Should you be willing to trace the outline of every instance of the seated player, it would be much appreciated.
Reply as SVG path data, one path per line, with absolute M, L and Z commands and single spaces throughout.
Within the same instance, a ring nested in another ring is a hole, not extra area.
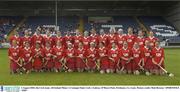
M 8 51 L 8 55 L 10 60 L 10 73 L 12 74 L 16 73 L 20 73 L 20 66 L 21 68 L 20 59 L 20 49 L 16 41 L 17 40 L 12 40 L 12 44 Z
M 159 46 L 160 44 L 157 40 L 155 43 L 155 46 L 152 50 L 152 55 L 153 69 L 153 73 L 155 73 L 157 75 L 163 75 L 164 73 L 162 69 L 160 67 L 164 68 L 164 49 Z
M 109 59 L 107 54 L 108 54 L 106 47 L 105 47 L 103 42 L 100 42 L 99 45 L 98 54 L 98 58 L 99 56 L 98 60 L 100 64 L 100 72 L 101 74 L 105 73 L 109 73 L 110 72 L 109 67 Z
M 62 68 L 62 64 L 64 64 L 63 59 L 64 61 L 64 49 L 60 40 L 58 41 L 57 41 L 56 45 L 53 49 L 54 61 L 54 66 L 55 72 L 60 72 Z
M 98 68 L 96 61 L 97 59 L 97 51 L 95 47 L 95 43 L 93 42 L 90 43 L 90 47 L 91 48 L 87 49 L 86 55 L 87 63 L 86 61 L 87 70 L 90 72 L 94 72 L 96 68 Z
M 75 49 L 75 55 L 76 65 L 75 65 L 77 69 L 78 72 L 83 72 L 84 71 L 86 66 L 85 63 L 85 56 L 86 52 L 85 54 L 86 51 L 83 47 L 83 43 L 81 42 L 80 41 L 77 49 Z
M 22 65 L 22 67 L 25 68 L 25 73 L 28 74 L 31 72 L 32 68 L 32 51 L 31 50 L 29 41 L 25 42 L 24 41 L 24 46 L 21 51 L 21 58 L 23 67 Z
M 110 59 L 109 64 L 110 73 L 114 73 L 115 71 L 118 72 L 118 69 L 119 65 L 118 67 L 119 61 L 119 51 L 118 47 L 115 42 L 113 42 L 111 47 L 108 51 L 109 61 Z
M 36 44 L 34 48 L 32 50 L 32 55 L 33 59 L 32 64 L 33 62 L 33 68 L 35 72 L 42 72 L 43 70 L 42 71 L 43 63 L 44 58 L 43 60 L 44 54 L 43 53 L 43 49 L 41 49 L 41 46 L 39 42 L 36 42 Z
M 75 55 L 72 43 L 68 42 L 70 43 L 67 43 L 67 49 L 65 51 L 65 60 L 64 60 L 66 65 L 63 67 L 65 67 L 68 69 L 65 69 L 69 72 L 71 72 L 75 71 L 75 66 L 76 64 L 74 56 Z M 66 67 L 66 66 L 67 66 L 68 67 Z
M 125 40 L 123 43 L 123 46 L 121 50 L 120 50 L 121 64 L 121 68 L 120 72 L 127 73 L 129 74 L 132 73 L 132 54 L 131 49 L 128 48 L 128 44 Z
M 132 49 L 132 53 L 133 61 L 132 59 L 133 63 L 133 74 L 138 75 L 140 74 L 140 69 L 143 69 L 143 65 L 145 65 L 141 63 L 143 63 L 142 58 L 142 51 L 139 46 L 139 43 L 135 42 L 133 48 Z
M 53 51 L 51 47 L 51 42 L 47 41 L 45 47 L 43 48 L 44 58 L 44 67 L 46 70 L 47 71 L 53 71 L 54 64 L 53 59 Z
M 142 51 L 143 55 L 144 67 L 144 68 L 146 72 L 146 75 L 150 75 L 152 71 L 152 64 L 153 66 L 152 59 L 152 55 L 149 41 L 147 39 L 145 42 L 145 45 L 143 49 L 142 48 L 143 53 Z

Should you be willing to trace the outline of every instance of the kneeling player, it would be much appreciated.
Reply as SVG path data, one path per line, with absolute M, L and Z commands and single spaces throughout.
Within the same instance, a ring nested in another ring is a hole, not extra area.
M 84 63 L 85 57 L 84 59 L 85 55 L 85 49 L 83 47 L 83 43 L 81 42 L 79 42 L 78 47 L 75 51 L 75 53 L 76 65 L 75 65 L 77 69 L 78 72 L 83 72 L 85 69 L 85 61 Z
M 87 70 L 90 72 L 94 72 L 97 67 L 96 64 L 97 55 L 97 51 L 95 47 L 95 43 L 93 42 L 90 43 L 90 47 L 91 48 L 87 49 L 87 54 L 86 52 L 87 56 L 86 54 L 87 58 L 87 63 L 86 61 Z
M 66 67 L 68 72 L 72 72 L 75 71 L 75 65 L 76 63 L 74 57 L 74 53 L 75 55 L 72 43 L 68 42 L 66 51 L 65 52 L 66 55 L 64 56 L 66 57 L 64 61 L 65 61 L 66 65 L 64 65 L 65 69 Z
M 131 72 L 132 74 L 132 55 L 131 51 L 128 47 L 128 45 L 126 41 L 124 41 L 123 44 L 123 46 L 121 50 L 120 50 L 121 64 L 121 68 L 120 72 L 126 73 L 126 72 L 130 74 Z
M 16 41 L 14 39 L 12 42 L 12 46 L 10 47 L 8 51 L 8 55 L 10 60 L 10 66 L 11 74 L 17 73 L 20 72 L 19 70 L 21 66 L 20 61 L 20 53 L 19 46 L 18 46 Z
M 160 67 L 164 68 L 164 49 L 159 46 L 159 42 L 157 42 L 159 41 L 155 42 L 155 46 L 152 51 L 152 55 L 153 69 L 153 73 L 157 74 L 155 75 L 160 75 L 164 74 L 164 73 Z
M 63 63 L 64 57 L 64 48 L 62 47 L 62 43 L 59 41 L 57 41 L 56 45 L 53 49 L 54 59 L 54 66 L 55 72 L 57 72 L 61 71 L 62 67 L 62 64 L 65 64 Z
M 142 52 L 140 48 L 138 43 L 135 42 L 133 48 L 132 49 L 133 63 L 133 72 L 135 75 L 139 75 L 140 73 L 140 69 L 143 69 L 144 71 L 143 66 L 144 64 L 142 60 Z
M 108 53 L 107 54 L 107 49 L 105 47 L 103 42 L 100 42 L 99 45 L 98 53 L 99 55 L 98 54 L 99 58 L 98 60 L 100 64 L 100 73 L 105 73 L 103 72 L 109 73 L 110 72 L 109 67 L 109 59 L 107 55 Z
M 114 73 L 116 69 L 116 72 L 118 72 L 119 62 L 119 51 L 118 47 L 114 41 L 111 45 L 112 45 L 108 52 L 109 60 L 110 60 L 109 63 L 109 68 L 111 73 Z
M 43 49 L 44 55 L 44 66 L 47 72 L 48 71 L 52 71 L 54 66 L 53 57 L 53 51 L 51 47 L 51 43 L 50 42 L 46 42 L 45 48 Z
M 25 68 L 25 72 L 28 74 L 30 71 L 31 73 L 32 65 L 32 53 L 29 42 L 24 42 L 25 46 L 22 50 L 21 53 L 21 54 L 22 65 L 24 66 L 21 66 Z

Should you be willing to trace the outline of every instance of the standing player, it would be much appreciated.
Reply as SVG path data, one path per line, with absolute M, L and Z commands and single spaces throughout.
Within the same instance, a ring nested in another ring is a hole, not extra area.
M 12 44 L 8 51 L 8 55 L 10 60 L 10 66 L 11 74 L 12 74 L 16 73 L 21 72 L 19 71 L 21 66 L 20 61 L 20 50 L 18 45 L 17 44 L 16 40 L 12 40 Z
M 86 50 L 88 51 L 86 53 L 87 63 L 86 61 L 87 68 L 89 72 L 94 72 L 96 68 L 98 68 L 96 61 L 97 59 L 97 51 L 95 47 L 95 43 L 93 42 L 90 43 L 90 48 Z
M 54 66 L 53 57 L 53 51 L 51 47 L 51 42 L 48 42 L 47 40 L 44 50 L 43 48 L 44 58 L 44 66 L 47 71 L 52 71 Z
M 97 36 L 96 31 L 97 30 L 93 29 L 92 28 L 90 38 L 90 42 L 92 42 L 96 45 L 94 46 L 98 46 L 98 34 Z
M 77 49 L 79 44 L 82 40 L 83 38 L 79 31 L 80 30 L 76 30 L 76 35 L 74 37 L 74 48 Z
M 149 34 L 149 36 L 145 39 L 149 41 L 151 49 L 152 48 L 154 48 L 156 40 L 157 42 L 158 40 L 158 38 L 154 37 L 154 35 L 153 31 L 150 31 Z
M 102 73 L 102 74 L 106 72 L 107 73 L 109 73 L 110 72 L 109 67 L 109 59 L 107 53 L 108 55 L 107 49 L 105 47 L 103 42 L 100 42 L 99 44 L 98 55 L 99 53 L 98 57 L 99 56 L 98 60 L 100 64 L 100 73 Z
M 133 74 L 138 75 L 140 74 L 140 69 L 143 69 L 144 62 L 142 60 L 142 51 L 139 46 L 139 43 L 135 42 L 133 48 L 132 49 L 132 53 L 133 61 L 132 59 L 133 63 L 132 62 L 133 66 L 133 70 L 132 68 L 133 71 Z
M 21 47 L 21 37 L 20 39 L 19 35 L 17 31 L 14 31 L 14 35 L 10 37 L 9 42 L 10 40 L 10 45 L 12 45 L 13 40 L 15 40 L 17 45 L 20 47 Z
M 37 30 L 34 35 L 33 35 L 31 40 L 32 46 L 32 47 L 36 47 L 36 44 L 39 43 L 40 47 L 44 47 L 43 42 L 44 44 L 43 39 L 43 37 L 41 35 L 39 30 Z
M 120 30 L 119 28 L 118 33 L 116 37 L 118 48 L 121 49 L 123 45 L 124 40 L 125 42 L 125 36 L 127 36 L 123 34 L 123 30 L 121 28 Z
M 102 43 L 100 42 L 104 43 L 104 46 L 107 47 L 108 43 L 108 36 L 105 34 L 103 29 L 101 29 L 100 32 L 100 36 L 98 38 L 99 43 Z
M 43 37 L 44 42 L 43 40 L 44 44 L 45 47 L 47 41 L 48 42 L 49 42 L 51 47 L 53 47 L 53 37 L 51 36 L 51 32 L 49 30 L 45 33 L 47 34 Z
M 138 31 L 138 36 L 135 40 L 135 42 L 139 43 L 139 47 L 142 48 L 144 47 L 145 39 L 143 35 L 143 33 L 140 29 L 140 31 Z
M 119 51 L 118 47 L 115 42 L 113 42 L 111 47 L 108 52 L 109 60 L 110 58 L 109 68 L 111 73 L 114 73 L 116 69 L 116 72 L 118 72 L 119 62 Z
M 131 72 L 132 74 L 132 54 L 130 48 L 128 48 L 128 44 L 125 40 L 123 43 L 123 46 L 120 51 L 121 63 L 121 68 L 120 72 L 126 73 L 126 72 L 130 74 Z
M 84 36 L 82 40 L 83 41 L 84 49 L 88 49 L 89 48 L 90 38 L 88 35 L 89 35 L 87 31 L 85 31 L 84 34 Z
M 125 37 L 126 40 L 129 48 L 132 48 L 135 41 L 136 37 L 133 33 L 133 28 L 131 27 L 128 28 L 128 33 Z
M 58 41 L 57 41 L 56 45 L 53 49 L 54 57 L 54 64 L 55 72 L 57 72 L 61 71 L 64 58 L 64 49 L 60 40 Z
M 26 30 L 24 32 L 25 35 L 21 38 L 21 41 L 22 47 L 25 47 L 25 43 L 28 42 L 29 42 L 31 48 L 31 37 L 29 36 L 29 32 L 30 31 Z
M 75 71 L 75 64 L 76 64 L 75 59 L 74 59 L 74 54 L 76 54 L 74 52 L 73 46 L 72 43 L 69 42 L 67 45 L 67 49 L 65 50 L 65 63 L 66 63 L 66 66 L 65 66 L 67 69 L 68 72 L 72 72 Z M 67 66 L 67 67 L 66 67 Z
M 56 46 L 58 41 L 60 42 L 63 47 L 65 43 L 64 40 L 64 39 L 61 35 L 61 31 L 56 31 L 56 35 L 53 39 L 53 43 L 55 47 Z
M 161 44 L 158 42 L 159 41 L 155 42 L 155 46 L 152 50 L 152 56 L 153 68 L 153 72 L 157 75 L 163 75 L 164 73 L 160 67 L 160 65 L 163 69 L 164 67 L 164 49 L 159 46 Z
M 24 66 L 21 66 L 25 68 L 25 73 L 27 74 L 31 72 L 32 68 L 32 52 L 30 47 L 30 43 L 27 41 L 28 42 L 24 42 L 24 48 L 22 48 L 21 53 L 21 54 L 22 65 Z
M 42 50 L 39 42 L 36 42 L 36 44 L 34 48 L 32 50 L 33 62 L 32 60 L 33 65 L 33 69 L 37 72 L 42 72 L 43 63 L 44 59 L 43 60 L 44 55 L 43 52 L 43 48 Z
M 70 33 L 70 31 L 67 31 L 67 33 L 64 37 L 64 47 L 67 48 L 69 47 L 67 47 L 68 43 L 73 43 L 73 37 Z
M 115 32 L 115 28 L 112 28 L 108 31 L 110 31 L 110 33 L 108 37 L 108 48 L 111 48 L 113 42 L 114 43 L 116 44 L 117 42 Z
M 85 58 L 85 53 L 86 51 L 83 47 L 83 43 L 81 42 L 80 41 L 77 49 L 75 49 L 75 55 L 76 63 L 76 67 L 78 72 L 83 72 L 85 69 L 85 65 L 86 67 L 84 60 L 85 60 L 84 56 Z

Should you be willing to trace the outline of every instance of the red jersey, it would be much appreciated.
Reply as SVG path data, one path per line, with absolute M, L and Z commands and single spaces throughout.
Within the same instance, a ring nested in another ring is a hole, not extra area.
M 134 44 L 136 37 L 135 35 L 126 35 L 125 38 L 128 44 L 128 47 L 132 48 Z
M 73 36 L 69 36 L 68 35 L 64 36 L 64 47 L 67 48 L 68 41 L 69 42 L 73 43 Z
M 132 53 L 130 49 L 128 48 L 126 48 L 126 49 L 122 47 L 122 49 L 120 51 L 120 56 L 128 59 L 132 57 Z
M 33 47 L 35 47 L 36 43 L 37 42 L 41 44 L 41 47 L 43 47 L 43 42 L 44 44 L 43 39 L 43 37 L 42 36 L 34 35 L 33 34 L 31 41 Z
M 64 48 L 62 47 L 57 47 L 57 46 L 53 48 L 53 53 L 56 57 L 57 55 L 57 59 L 60 59 L 64 57 Z
M 44 36 L 43 38 L 44 42 L 43 40 L 44 44 L 45 47 L 46 42 L 50 42 L 52 48 L 54 44 L 53 43 L 53 37 L 49 36 Z
M 31 44 L 31 37 L 29 36 L 23 36 L 25 37 L 21 37 L 21 43 L 23 48 L 25 44 L 25 42 L 29 42 L 30 46 Z
M 108 44 L 108 36 L 104 34 L 105 35 L 100 35 L 98 38 L 99 43 L 100 42 L 103 42 L 106 48 Z
M 98 56 L 101 57 L 107 56 L 108 53 L 106 48 L 104 46 L 103 48 L 99 48 L 98 51 Z
M 90 42 L 94 42 L 96 45 L 97 47 L 98 45 L 98 35 L 92 35 L 91 33 L 90 38 Z
M 9 40 L 10 40 L 10 45 L 12 45 L 12 41 L 15 40 L 16 41 L 18 46 L 21 46 L 21 38 L 18 36 L 11 36 Z
M 66 49 L 65 53 L 66 55 L 65 54 L 66 58 L 73 57 L 75 53 L 74 54 L 74 49 L 73 48 L 69 49 L 70 48 Z
M 132 48 L 132 52 L 133 60 L 134 62 L 139 63 L 139 62 L 142 58 L 142 52 L 140 48 L 136 49 L 137 48 Z
M 33 48 L 32 51 L 32 55 L 34 58 L 34 60 L 37 60 L 42 61 L 42 59 L 44 56 L 43 49 L 39 48 L 40 49 Z
M 64 39 L 61 35 L 60 37 L 57 36 L 53 38 L 53 44 L 55 48 L 57 42 L 58 42 L 59 40 L 64 47 L 65 41 L 64 43 Z
M 136 42 L 138 43 L 140 48 L 143 48 L 144 47 L 145 39 L 142 37 L 140 37 L 138 36 L 135 41 Z
M 115 43 L 113 42 L 117 43 L 116 40 L 116 35 L 111 35 L 111 33 L 108 37 L 109 48 L 110 47 L 111 48 L 112 43 Z
M 118 35 L 116 36 L 117 44 L 118 48 L 121 49 L 123 45 L 123 43 L 125 40 L 125 35 Z
M 54 51 L 50 48 L 45 47 L 43 50 L 44 56 L 46 61 L 47 60 L 48 61 L 52 59 L 53 52 Z
M 79 42 L 82 42 L 83 37 L 81 36 L 74 36 L 74 47 L 77 48 L 78 48 Z
M 85 49 L 88 49 L 89 47 L 90 41 L 90 37 L 83 37 L 82 41 Z
M 13 46 L 9 48 L 8 52 L 8 56 L 12 57 L 14 60 L 18 60 L 21 55 L 20 54 L 20 50 L 18 46 L 15 47 Z
M 149 41 L 151 47 L 154 47 L 155 46 L 155 42 L 159 39 L 157 37 L 156 39 L 153 35 L 153 37 L 147 37 L 146 40 Z
M 119 49 L 117 48 L 111 48 L 108 52 L 108 56 L 112 58 L 112 60 L 113 58 L 116 63 L 118 59 L 119 61 Z
M 87 56 L 89 58 L 96 59 L 97 57 L 97 49 L 93 48 L 91 48 L 87 49 L 86 57 Z
M 85 57 L 86 51 L 84 48 L 79 48 L 75 50 L 75 56 L 83 58 Z
M 32 53 L 31 48 L 28 48 L 24 47 L 21 51 L 21 57 L 25 62 L 29 62 L 29 60 L 32 56 Z
M 163 57 L 164 59 L 164 49 L 162 48 L 156 48 L 156 47 L 152 49 L 152 57 L 154 58 L 155 62 L 160 63 L 160 61 Z

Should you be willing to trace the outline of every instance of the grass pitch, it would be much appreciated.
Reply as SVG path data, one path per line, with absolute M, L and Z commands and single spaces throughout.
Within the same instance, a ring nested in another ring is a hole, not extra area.
M 180 85 L 180 49 L 165 49 L 165 55 L 166 55 L 165 59 L 166 69 L 176 75 L 174 76 L 176 77 L 159 76 L 154 76 L 156 75 L 151 76 L 139 75 L 140 76 L 132 75 L 127 75 L 113 74 L 109 74 L 89 73 L 86 72 L 82 73 L 76 73 L 78 72 L 70 73 L 53 73 L 55 72 L 49 73 L 35 73 L 19 75 L 18 74 L 12 75 L 9 72 L 9 61 L 7 53 L 7 49 L 0 49 L 0 85 Z

